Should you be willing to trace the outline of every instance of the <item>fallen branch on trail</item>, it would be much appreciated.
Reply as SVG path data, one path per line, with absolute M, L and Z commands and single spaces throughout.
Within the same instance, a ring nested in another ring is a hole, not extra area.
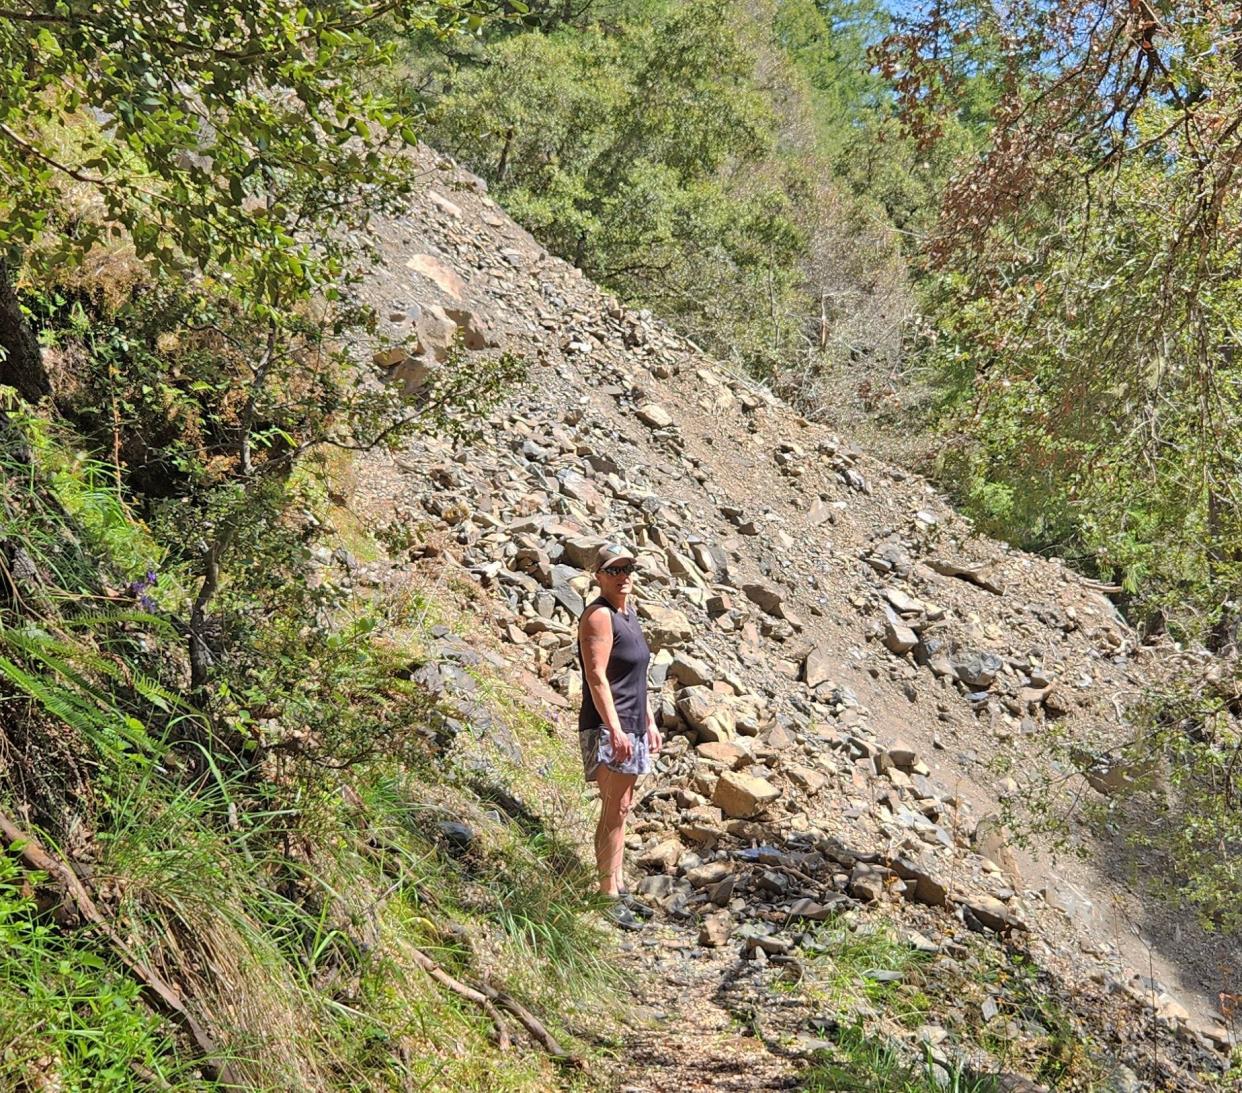
M 227 1087 L 243 1085 L 228 1063 L 217 1059 L 218 1049 L 212 1036 L 189 1011 L 176 991 L 140 958 L 95 904 L 82 881 L 69 866 L 43 848 L 35 838 L 20 828 L 5 813 L 0 813 L 0 836 L 29 870 L 45 874 L 61 897 L 82 921 L 95 928 L 104 938 L 122 963 L 140 982 L 144 999 L 153 1009 L 181 1025 L 201 1052 L 200 1066 L 206 1078 Z
M 506 1011 L 518 1020 L 534 1040 L 557 1062 L 580 1069 L 582 1060 L 566 1051 L 540 1021 L 515 999 L 485 982 L 476 989 L 447 973 L 428 953 L 416 948 L 411 950 L 415 961 L 435 981 L 452 992 L 478 1006 L 493 1023 L 498 1048 L 503 1051 L 512 1047 L 512 1041 L 500 1010 Z M 374 855 L 390 853 L 402 859 L 408 856 L 408 851 L 388 838 L 372 823 L 366 805 L 351 785 L 343 784 L 341 788 L 342 797 L 359 815 L 366 838 L 362 845 L 365 852 Z M 420 888 L 419 897 L 435 906 L 434 894 Z M 404 879 L 398 872 L 398 880 Z
M 451 976 L 431 957 L 420 949 L 412 949 L 414 959 L 434 980 L 454 993 L 478 1005 L 491 1018 L 497 1029 L 497 1042 L 502 1051 L 512 1044 L 498 1009 L 503 1009 L 516 1018 L 531 1036 L 555 1061 L 578 1068 L 582 1067 L 582 1061 L 565 1050 L 540 1021 L 523 1006 L 509 995 L 496 989 L 485 982 L 478 988 L 472 987 Z

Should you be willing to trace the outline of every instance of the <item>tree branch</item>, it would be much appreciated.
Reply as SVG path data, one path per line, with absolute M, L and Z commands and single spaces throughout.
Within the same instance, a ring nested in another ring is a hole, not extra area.
M 21 829 L 5 813 L 0 813 L 0 834 L 9 848 L 15 852 L 28 869 L 48 876 L 76 914 L 99 931 L 122 962 L 142 982 L 144 998 L 157 1011 L 177 1021 L 188 1033 L 203 1055 L 202 1066 L 208 1078 L 230 1086 L 241 1085 L 229 1064 L 218 1058 L 219 1052 L 212 1036 L 187 1009 L 178 993 L 143 961 L 94 903 L 81 880 L 69 866 L 45 850 L 37 840 Z

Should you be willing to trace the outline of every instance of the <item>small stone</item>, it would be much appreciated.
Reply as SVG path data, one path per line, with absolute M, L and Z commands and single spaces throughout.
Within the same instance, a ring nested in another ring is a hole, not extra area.
M 637 413 L 639 419 L 653 429 L 662 429 L 671 426 L 674 420 L 669 412 L 662 406 L 656 403 L 645 403 L 638 408 Z
M 907 883 L 906 896 L 913 901 L 932 907 L 941 907 L 945 905 L 948 895 L 948 888 L 945 882 L 931 870 L 908 858 L 898 858 L 892 864 L 892 869 L 895 874 Z
M 882 969 L 874 968 L 865 970 L 861 973 L 863 978 L 873 982 L 882 983 L 893 983 L 902 982 L 904 978 L 902 971 L 891 969 Z
M 704 888 L 715 885 L 731 873 L 733 868 L 730 862 L 723 860 L 719 860 L 701 865 L 689 870 L 686 874 L 686 880 L 695 888 Z
M 714 905 L 723 907 L 727 905 L 732 897 L 737 878 L 736 874 L 730 873 L 708 889 L 709 898 Z
M 428 201 L 443 214 L 453 219 L 460 219 L 462 215 L 460 207 L 436 191 L 428 189 L 427 194 Z
M 793 765 L 788 768 L 787 772 L 791 780 L 808 794 L 812 795 L 819 792 L 827 782 L 824 775 L 808 767 L 800 765 Z
M 829 918 L 835 913 L 833 906 L 819 903 L 807 898 L 800 898 L 789 908 L 788 915 L 793 918 L 800 918 L 812 921 L 824 921 Z M 838 901 L 843 897 L 837 896 Z
M 831 678 L 831 660 L 832 652 L 829 647 L 821 645 L 813 647 L 807 654 L 803 662 L 802 671 L 802 677 L 808 687 L 813 689 L 824 683 L 829 682 Z
M 1002 660 L 993 653 L 968 651 L 955 654 L 951 659 L 952 668 L 957 678 L 964 684 L 973 689 L 985 689 L 993 683 L 1002 666 Z
M 1023 924 L 1011 914 L 1005 904 L 997 898 L 986 895 L 968 896 L 961 900 L 963 908 L 967 911 L 984 926 L 999 933 L 1016 928 L 1025 928 Z
M 639 608 L 639 614 L 647 621 L 643 629 L 648 642 L 653 651 L 667 648 L 672 649 L 685 644 L 694 636 L 695 630 L 686 615 L 680 611 L 655 604 L 645 603 Z
M 858 862 L 854 867 L 850 876 L 849 885 L 850 894 L 855 898 L 865 902 L 875 902 L 883 896 L 885 879 L 889 870 Z
M 731 934 L 732 924 L 730 915 L 726 912 L 722 911 L 705 915 L 700 926 L 699 945 L 710 948 L 718 948 L 727 942 Z
M 659 869 L 666 872 L 671 871 L 683 853 L 683 848 L 679 839 L 672 838 L 663 840 L 650 849 L 639 855 L 637 860 L 639 865 L 648 869 Z
M 742 589 L 746 596 L 766 613 L 779 616 L 784 600 L 784 594 L 778 587 L 768 581 L 756 581 L 744 584 Z
M 888 758 L 894 766 L 904 771 L 909 772 L 913 769 L 918 759 L 917 753 L 909 744 L 899 741 L 887 750 Z
M 898 613 L 904 616 L 912 616 L 924 613 L 924 605 L 922 601 L 909 596 L 897 588 L 889 588 L 884 590 L 884 595 L 887 600 Z
M 750 757 L 749 753 L 740 745 L 724 741 L 707 741 L 697 745 L 694 752 L 706 759 L 722 763 L 729 769 L 734 769 L 744 764 Z
M 468 850 L 473 844 L 476 838 L 474 830 L 467 824 L 456 821 L 443 821 L 437 826 L 441 839 L 446 846 L 457 852 Z
M 684 652 L 679 651 L 674 655 L 668 670 L 668 676 L 684 686 L 710 686 L 714 678 L 714 674 L 712 670 L 706 663 Z
M 886 648 L 898 655 L 904 654 L 914 649 L 919 643 L 918 635 L 907 626 L 889 621 L 885 622 L 883 642 Z

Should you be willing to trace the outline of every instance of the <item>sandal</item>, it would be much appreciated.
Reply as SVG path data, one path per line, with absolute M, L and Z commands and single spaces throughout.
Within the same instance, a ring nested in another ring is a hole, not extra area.
M 622 900 L 619 898 L 609 904 L 603 915 L 614 925 L 621 929 L 635 931 L 642 929 L 644 923 L 631 912 L 630 908 Z
M 650 920 L 654 914 L 653 909 L 638 898 L 629 890 L 621 890 L 618 894 L 618 899 L 631 913 L 644 920 Z

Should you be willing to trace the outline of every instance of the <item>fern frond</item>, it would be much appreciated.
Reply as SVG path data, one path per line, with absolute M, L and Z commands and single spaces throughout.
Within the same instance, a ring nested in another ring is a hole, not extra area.
M 6 658 L 0 656 L 0 673 L 22 692 L 39 702 L 48 712 L 92 739 L 107 727 L 99 710 L 86 705 L 72 692 L 62 687 L 47 683 Z
M 61 625 L 68 630 L 79 630 L 102 631 L 113 625 L 132 624 L 156 631 L 163 635 L 172 637 L 176 635 L 176 629 L 170 622 L 158 616 L 136 609 L 123 609 L 117 608 L 92 611 L 61 620 Z

